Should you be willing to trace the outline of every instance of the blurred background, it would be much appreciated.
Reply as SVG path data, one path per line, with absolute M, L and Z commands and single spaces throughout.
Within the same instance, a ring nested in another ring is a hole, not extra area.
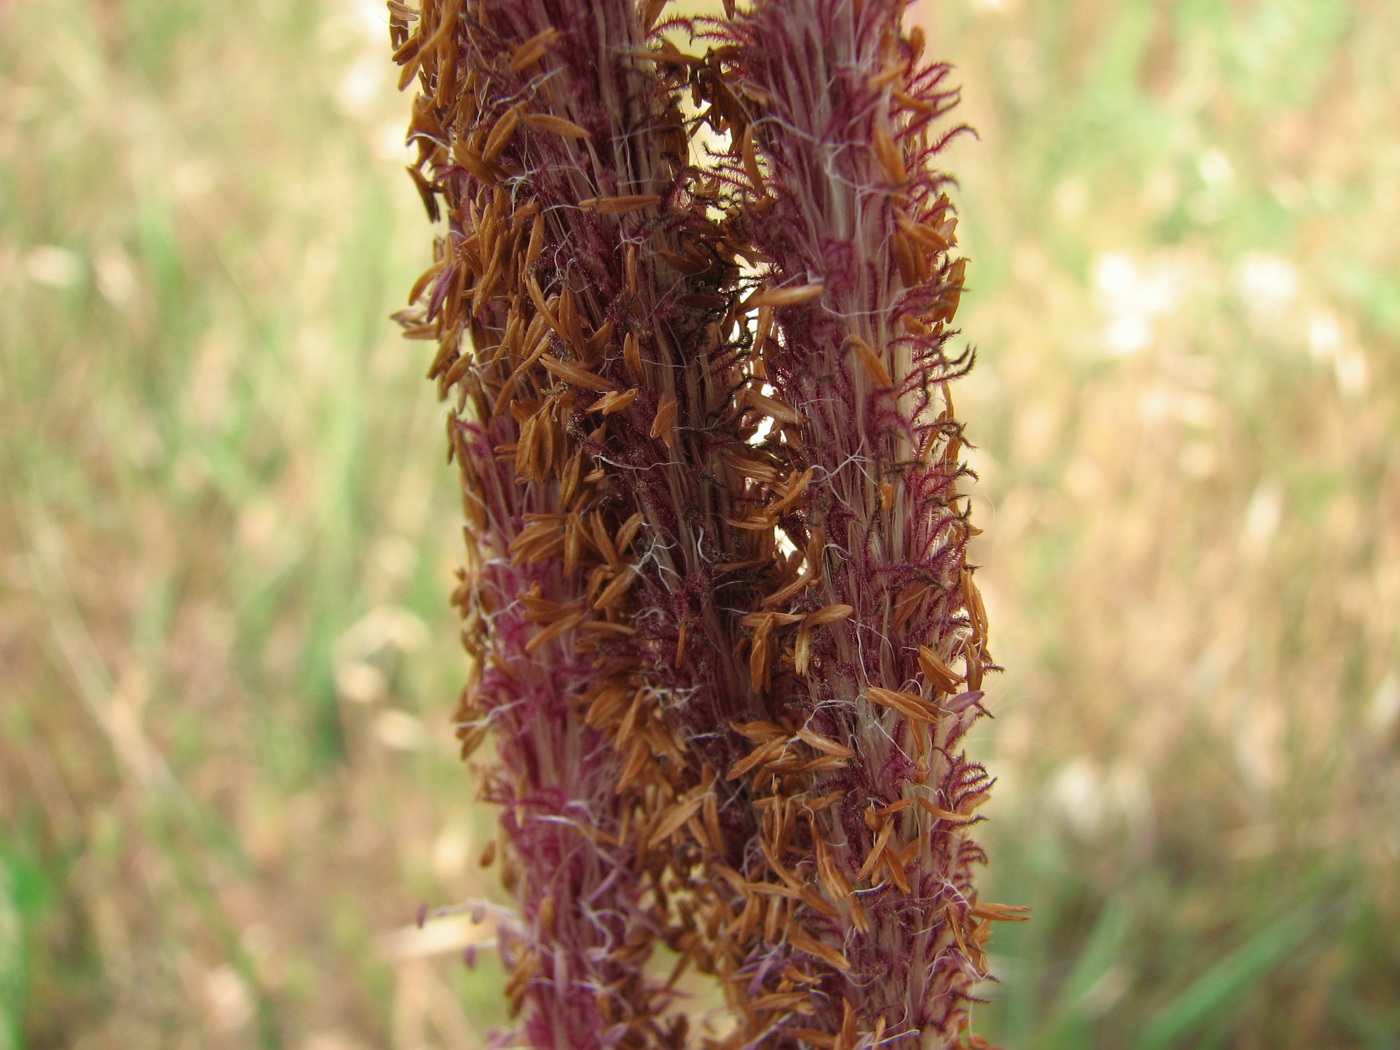
M 0 1050 L 55 1047 L 476 1048 L 500 1014 L 500 972 L 485 944 L 472 971 L 460 956 L 491 931 L 460 913 L 415 929 L 416 912 L 497 892 L 474 863 L 493 826 L 456 754 L 449 721 L 464 670 L 449 604 L 460 518 L 423 344 L 402 343 L 388 318 L 429 258 L 430 229 L 403 165 L 407 98 L 395 92 L 383 7 L 369 0 L 0 0 L 0 999 Z M 1387 0 L 940 0 L 913 9 L 966 88 L 961 116 L 979 129 L 945 155 L 961 182 L 962 242 L 973 263 L 960 318 L 981 359 L 959 394 L 979 469 L 980 573 L 1001 674 L 975 748 L 1000 781 L 989 811 L 987 897 L 1033 907 L 1032 923 L 999 928 L 980 1031 L 1012 1050 L 1400 1047 L 1400 136 L 1399 9 Z

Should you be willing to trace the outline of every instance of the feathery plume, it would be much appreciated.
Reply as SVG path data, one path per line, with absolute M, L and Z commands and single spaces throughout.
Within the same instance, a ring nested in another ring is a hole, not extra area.
M 421 153 L 413 174 L 432 216 L 445 212 L 448 230 L 401 319 L 409 335 L 438 341 L 430 374 L 458 399 L 449 439 L 462 474 L 469 562 L 457 599 L 475 667 L 459 713 L 467 751 L 489 730 L 501 759 L 483 794 L 503 807 L 507 877 L 517 896 L 522 926 L 511 943 L 511 998 L 530 1046 L 680 1045 L 685 1018 L 665 1018 L 666 988 L 639 975 L 659 939 L 707 971 L 714 958 L 686 896 L 705 894 L 706 857 L 735 855 L 752 835 L 753 813 L 715 775 L 740 753 L 726 722 L 750 709 L 726 603 L 745 604 L 771 574 L 773 537 L 727 526 L 748 515 L 757 456 L 747 442 L 761 420 L 735 402 L 741 382 L 735 251 L 711 212 L 714 189 L 694 167 L 678 101 L 694 63 L 656 36 L 659 5 L 606 0 L 585 12 L 566 0 L 428 0 L 419 16 L 395 7 L 397 58 L 422 87 L 410 132 Z
M 946 1046 L 963 1033 L 988 923 L 1016 910 L 978 902 L 970 871 L 982 854 L 965 833 L 990 782 L 958 744 L 981 710 L 987 627 L 965 552 L 973 529 L 959 501 L 961 435 L 947 387 L 972 361 L 948 353 L 964 262 L 953 257 L 953 218 L 933 127 L 953 101 L 944 67 L 922 65 L 918 36 L 902 34 L 898 0 L 768 0 L 701 31 L 719 45 L 704 57 L 686 55 L 668 39 L 663 0 L 425 0 L 420 12 L 389 2 L 401 84 L 420 82 L 410 133 L 420 152 L 411 173 L 443 235 L 401 318 L 409 336 L 438 343 L 430 374 L 456 400 L 448 437 L 462 476 L 469 553 L 457 600 L 474 669 L 458 715 L 465 753 L 490 731 L 498 754 L 482 794 L 502 807 L 505 880 L 517 897 L 518 922 L 505 941 L 517 1041 L 536 1048 L 686 1046 L 689 1022 L 672 1007 L 671 987 L 687 965 L 718 976 L 739 1025 L 714 1047 Z M 655 946 L 665 943 L 680 959 L 667 982 L 644 975 Z M 701 122 L 730 141 L 728 152 L 697 161 Z M 708 109 L 687 121 L 685 92 Z
M 505 880 L 516 896 L 519 917 L 502 941 L 511 975 L 507 990 L 520 1030 L 501 1040 L 552 1049 L 655 1046 L 664 989 L 641 973 L 660 931 L 642 885 L 650 874 L 622 831 L 640 800 L 619 788 L 625 764 L 604 733 L 578 718 L 578 706 L 597 678 L 593 663 L 579 648 L 607 622 L 594 608 L 632 542 L 598 514 L 599 489 L 583 413 L 620 392 L 594 370 L 611 339 L 605 327 L 586 328 L 575 292 L 564 280 L 583 249 L 569 233 L 591 227 L 577 186 L 596 131 L 606 144 L 634 95 L 619 57 L 638 43 L 629 4 L 601 4 L 598 18 L 582 24 L 545 4 L 426 0 L 418 13 L 391 4 L 394 38 L 405 84 L 416 75 L 422 87 L 409 136 L 420 148 L 413 174 L 433 219 L 445 212 L 447 231 L 410 299 L 420 305 L 400 315 L 409 335 L 439 343 L 429 375 L 457 396 L 448 439 L 461 473 L 467 529 L 467 565 L 456 597 L 473 669 L 458 715 L 465 755 L 490 731 L 499 763 L 487 774 L 481 795 L 502 807 Z
M 939 123 L 957 99 L 945 65 L 924 63 L 922 34 L 902 28 L 903 0 L 759 0 L 713 26 L 712 116 L 733 143 L 725 161 L 760 263 L 762 285 L 750 299 L 762 338 L 753 367 L 771 414 L 782 420 L 780 454 L 803 485 L 801 506 L 773 499 L 777 524 L 801 555 L 793 580 L 750 614 L 754 676 L 765 680 L 774 738 L 795 728 L 831 760 L 787 781 L 760 762 L 751 785 L 756 804 L 784 810 L 786 820 L 765 825 L 761 848 L 771 870 L 798 893 L 815 891 L 736 973 L 760 987 L 768 974 L 796 971 L 808 1003 L 748 1009 L 749 1030 L 846 1050 L 873 1045 L 948 1046 L 966 1033 L 973 985 L 988 976 L 982 947 L 991 921 L 1020 917 L 1020 910 L 979 902 L 972 876 L 984 854 L 967 834 L 991 781 L 961 750 L 961 738 L 982 712 L 988 626 L 966 551 L 974 530 L 961 495 L 963 430 L 954 413 L 949 385 L 972 366 L 971 352 L 950 349 L 966 260 L 956 256 L 949 178 L 933 166 L 939 151 L 960 130 Z M 785 810 L 791 797 L 804 798 L 799 816 Z M 806 1010 L 810 1019 L 798 1030 L 789 1018 Z

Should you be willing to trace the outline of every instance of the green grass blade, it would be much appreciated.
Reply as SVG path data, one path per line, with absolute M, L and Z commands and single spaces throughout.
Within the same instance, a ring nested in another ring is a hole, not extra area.
M 1299 946 L 1313 930 L 1317 921 L 1317 912 L 1303 908 L 1286 915 L 1267 926 L 1240 947 L 1203 972 L 1147 1026 L 1133 1045 L 1135 1050 L 1165 1050 L 1180 1045 L 1187 1035 L 1236 1003 L 1242 994 L 1260 980 Z

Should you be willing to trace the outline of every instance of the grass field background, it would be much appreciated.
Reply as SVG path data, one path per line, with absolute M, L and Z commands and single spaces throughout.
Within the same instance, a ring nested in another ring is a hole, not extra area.
M 429 257 L 430 228 L 402 165 L 407 100 L 394 92 L 383 9 L 367 1 L 0 0 L 0 996 L 0 1050 L 52 1047 L 477 1048 L 500 1015 L 498 969 L 484 943 L 469 971 L 461 951 L 491 932 L 460 914 L 414 929 L 415 911 L 497 893 L 474 864 L 494 819 L 476 806 L 448 724 L 463 669 L 449 604 L 460 519 L 422 344 L 402 343 L 387 319 Z M 987 826 L 989 896 L 1033 907 L 1032 923 L 999 930 L 981 1031 L 1012 1050 L 1400 1047 L 1400 236 L 1400 77 L 1392 55 L 1400 11 L 1384 0 L 983 1 L 918 6 L 934 52 L 956 62 L 979 139 L 953 147 L 971 281 L 959 318 L 981 357 L 958 402 L 978 449 L 981 572 L 1001 674 L 976 747 L 999 781 Z

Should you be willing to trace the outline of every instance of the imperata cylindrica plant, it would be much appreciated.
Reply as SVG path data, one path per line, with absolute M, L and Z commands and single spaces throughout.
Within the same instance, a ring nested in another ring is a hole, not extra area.
M 960 745 L 982 708 L 988 625 L 966 556 L 970 537 L 962 435 L 948 387 L 972 365 L 951 327 L 964 276 L 938 153 L 951 135 L 949 69 L 924 60 L 921 34 L 903 26 L 903 0 L 769 0 L 693 22 L 661 0 L 424 0 L 421 10 L 389 3 L 401 84 L 419 83 L 409 136 L 419 150 L 412 174 L 442 234 L 401 318 L 409 336 L 437 343 L 429 373 L 452 401 L 448 445 L 461 473 L 468 555 L 456 599 L 472 664 L 457 716 L 465 753 L 488 736 L 495 744 L 481 794 L 501 808 L 500 863 L 517 908 L 501 938 L 515 1027 L 498 1044 L 544 1048 L 949 1046 L 973 1042 L 969 1014 L 990 923 L 1019 910 L 979 902 L 972 874 L 983 855 L 967 834 L 990 781 Z M 693 1024 L 676 982 L 687 968 L 718 981 L 731 1016 Z

